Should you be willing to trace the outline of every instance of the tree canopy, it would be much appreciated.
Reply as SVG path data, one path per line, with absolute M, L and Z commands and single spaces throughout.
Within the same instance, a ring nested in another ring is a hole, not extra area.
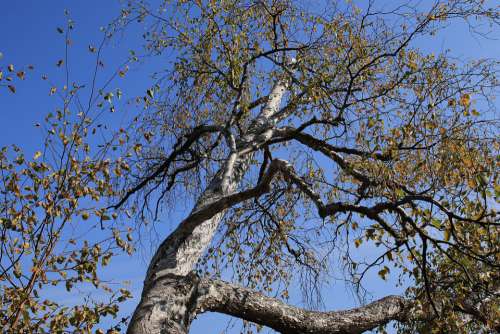
M 450 51 L 427 53 L 418 44 L 451 24 L 465 24 L 478 38 L 500 23 L 499 8 L 480 0 L 362 2 L 269 0 L 259 1 L 162 1 L 152 4 L 137 0 L 125 4 L 118 18 L 103 30 L 103 43 L 88 50 L 96 57 L 94 81 L 86 86 L 70 81 L 50 90 L 63 101 L 60 108 L 46 117 L 45 149 L 27 158 L 19 147 L 3 148 L 0 154 L 1 179 L 0 322 L 6 332 L 105 332 L 98 326 L 104 316 L 117 314 L 119 304 L 132 296 L 125 288 L 114 289 L 101 280 L 99 274 L 117 253 L 133 253 L 145 223 L 164 229 L 169 208 L 188 204 L 194 206 L 158 246 L 148 268 L 141 300 L 133 316 L 108 331 L 127 330 L 131 333 L 187 333 L 195 315 L 208 311 L 223 313 L 285 333 L 361 333 L 397 321 L 399 330 L 406 333 L 486 333 L 500 330 L 500 221 L 497 213 L 500 194 L 498 122 L 494 98 L 498 92 L 498 59 L 461 60 Z M 115 127 L 115 102 L 122 97 L 121 90 L 95 84 L 95 76 L 102 64 L 100 53 L 108 41 L 137 23 L 143 27 L 144 49 L 133 53 L 111 76 L 126 79 L 130 66 L 155 59 L 163 60 L 144 95 L 130 100 L 129 108 L 136 110 L 127 126 Z M 371 286 L 366 274 L 375 271 L 383 280 L 396 275 L 408 288 L 403 296 L 391 296 L 351 310 L 322 312 L 312 309 L 333 276 L 346 279 L 359 294 Z M 42 293 L 45 286 L 54 285 L 71 292 L 84 283 L 109 292 L 109 300 L 68 307 Z M 15 93 L 15 80 L 23 80 L 29 69 L 18 71 L 12 65 L 0 66 L 0 85 Z M 289 291 L 300 286 L 309 303 L 300 309 L 287 304 Z M 102 229 L 100 240 L 87 240 L 83 234 L 67 232 L 86 228 Z M 70 21 L 59 31 L 68 41 L 74 24 Z

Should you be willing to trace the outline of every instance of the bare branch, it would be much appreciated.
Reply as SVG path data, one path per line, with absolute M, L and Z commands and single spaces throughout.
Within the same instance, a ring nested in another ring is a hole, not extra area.
M 197 306 L 198 312 L 213 311 L 235 316 L 255 323 L 269 327 L 279 332 L 284 333 L 350 334 L 361 333 L 387 323 L 392 320 L 402 320 L 407 318 L 411 303 L 399 296 L 388 296 L 365 306 L 343 311 L 323 312 L 310 311 L 289 305 L 275 298 L 268 297 L 258 292 L 219 280 L 201 279 L 197 287 L 199 296 Z

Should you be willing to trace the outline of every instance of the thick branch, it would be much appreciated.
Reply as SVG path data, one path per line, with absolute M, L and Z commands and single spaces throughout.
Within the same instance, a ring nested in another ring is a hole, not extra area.
M 322 312 L 310 311 L 289 305 L 275 298 L 268 297 L 258 292 L 219 280 L 201 279 L 197 288 L 199 296 L 197 304 L 198 312 L 213 311 L 230 315 L 269 327 L 279 332 L 292 334 L 296 333 L 335 334 L 348 334 L 361 333 L 387 323 L 392 320 L 403 320 L 407 318 L 410 307 L 410 302 L 399 296 L 389 296 L 364 306 L 344 311 Z

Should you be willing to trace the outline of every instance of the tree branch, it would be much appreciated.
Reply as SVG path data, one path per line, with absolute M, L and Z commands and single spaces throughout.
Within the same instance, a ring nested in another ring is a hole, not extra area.
M 201 279 L 198 284 L 198 291 L 197 312 L 213 311 L 230 315 L 272 328 L 278 332 L 292 334 L 296 333 L 337 334 L 348 334 L 361 333 L 387 323 L 392 320 L 403 320 L 407 318 L 411 306 L 410 302 L 399 296 L 388 296 L 364 306 L 348 310 L 327 312 L 311 311 L 289 305 L 275 298 L 268 297 L 258 292 L 219 280 Z
M 149 175 L 143 178 L 143 180 L 125 193 L 118 203 L 109 207 L 110 208 L 117 209 L 123 205 L 128 199 L 132 195 L 146 186 L 151 181 L 162 174 L 166 174 L 176 157 L 187 151 L 190 146 L 206 133 L 218 132 L 223 130 L 220 126 L 210 125 L 212 126 L 203 125 L 194 128 L 191 133 L 184 136 L 174 145 L 174 149 L 170 155 L 166 158 L 164 162 Z M 184 144 L 182 142 L 185 137 Z

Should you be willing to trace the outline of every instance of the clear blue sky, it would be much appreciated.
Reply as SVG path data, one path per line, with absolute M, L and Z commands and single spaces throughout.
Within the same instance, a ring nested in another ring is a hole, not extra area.
M 43 137 L 39 129 L 33 125 L 42 121 L 45 115 L 54 108 L 56 102 L 48 94 L 51 84 L 40 79 L 42 74 L 48 74 L 51 80 L 59 82 L 64 74 L 55 65 L 64 53 L 64 41 L 62 35 L 57 34 L 56 27 L 65 25 L 64 9 L 68 9 L 76 23 L 76 29 L 73 37 L 74 41 L 70 57 L 71 74 L 82 81 L 89 81 L 91 73 L 93 59 L 88 56 L 87 48 L 89 44 L 97 44 L 100 39 L 99 27 L 107 23 L 118 14 L 120 5 L 118 0 L 52 0 L 48 1 L 32 0 L 2 0 L 2 18 L 0 22 L 0 51 L 4 55 L 1 64 L 13 63 L 19 66 L 31 64 L 35 65 L 35 71 L 24 81 L 17 84 L 17 94 L 11 94 L 5 89 L 0 90 L 0 147 L 14 143 L 23 148 L 29 157 L 35 151 L 41 148 Z M 479 40 L 472 38 L 465 27 L 454 25 L 432 40 L 422 41 L 421 47 L 428 50 L 442 50 L 450 47 L 458 57 L 497 57 L 500 53 L 500 42 L 493 40 Z M 147 259 L 139 254 L 131 258 L 123 258 L 111 265 L 106 275 L 119 281 L 131 280 L 134 294 L 139 296 Z M 336 309 L 355 306 L 356 302 L 342 284 L 337 284 L 331 288 L 325 289 L 324 294 L 327 308 Z M 113 59 L 117 64 L 127 56 L 127 48 L 137 48 L 139 30 L 133 32 L 121 41 L 107 49 L 106 59 Z M 200 320 L 194 323 L 192 333 L 219 333 L 226 325 L 225 317 L 209 315 L 203 315 Z M 150 83 L 148 79 L 149 67 L 133 72 L 134 80 L 125 80 L 121 86 L 125 93 L 134 94 L 143 93 Z M 391 285 L 373 277 L 372 291 L 375 297 L 397 292 Z M 164 219 L 176 222 L 185 213 L 177 212 Z M 125 305 L 122 315 L 132 312 L 136 300 Z M 174 224 L 170 221 L 161 233 L 165 235 Z M 81 296 L 74 295 L 68 302 L 77 303 Z M 498 31 L 493 37 L 500 38 Z M 298 293 L 293 300 L 299 300 Z

